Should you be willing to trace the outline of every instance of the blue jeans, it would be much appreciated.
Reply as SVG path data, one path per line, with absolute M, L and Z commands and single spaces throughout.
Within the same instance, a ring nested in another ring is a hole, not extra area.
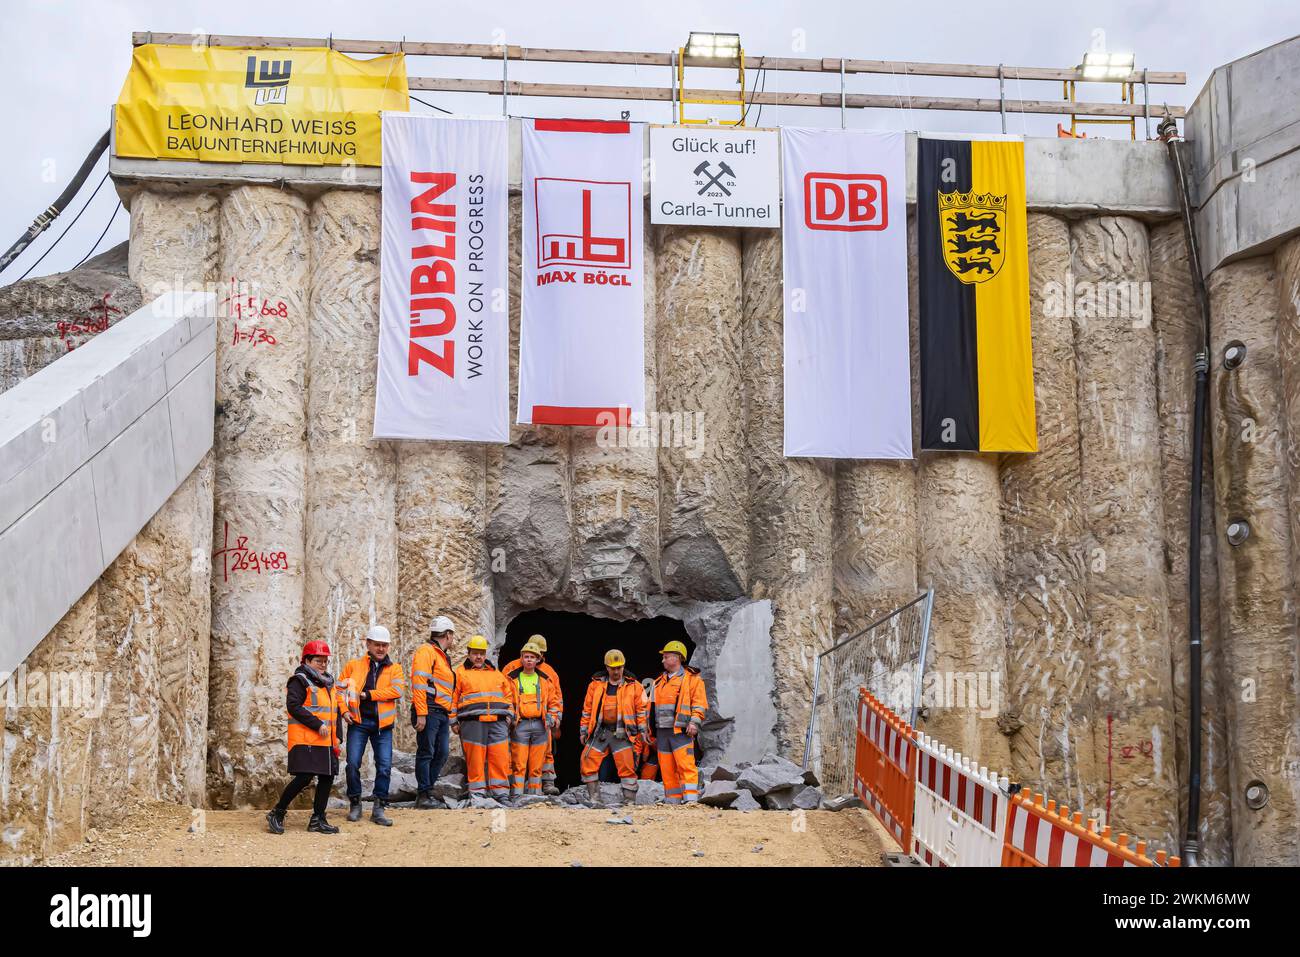
M 377 721 L 364 721 L 347 725 L 347 759 L 346 768 L 347 794 L 350 799 L 360 799 L 362 791 L 360 764 L 368 741 L 372 745 L 376 770 L 373 795 L 376 799 L 386 800 L 388 796 L 392 758 L 392 725 L 380 731 Z
M 426 724 L 423 732 L 417 732 L 417 752 L 415 762 L 415 771 L 418 791 L 428 791 L 433 787 L 441 773 L 449 754 L 449 717 L 444 713 L 432 711 L 426 717 Z

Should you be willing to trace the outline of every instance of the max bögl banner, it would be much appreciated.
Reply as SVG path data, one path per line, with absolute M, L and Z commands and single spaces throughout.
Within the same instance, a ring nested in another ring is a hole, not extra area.
M 523 192 L 521 332 L 517 422 L 524 424 L 590 425 L 640 424 L 644 413 L 643 188 L 644 135 L 641 126 L 619 121 L 523 120 Z
M 919 334 L 923 450 L 1037 452 L 1030 316 L 1023 143 L 1019 141 L 964 141 L 924 138 L 918 140 L 917 215 L 920 313 Z
M 163 159 L 320 165 L 380 166 L 380 111 L 406 111 L 409 106 L 404 56 L 396 53 L 359 61 L 327 48 L 278 49 L 147 44 L 134 48 L 132 64 L 115 108 L 115 152 L 117 156 Z
M 912 442 L 905 191 L 905 134 L 785 128 L 782 135 L 784 152 L 784 451 L 787 456 L 884 459 L 911 458 Z
M 504 120 L 443 119 L 389 112 L 383 118 L 383 153 L 380 331 L 374 435 L 381 438 L 507 442 L 509 430 L 508 207 L 508 123 Z

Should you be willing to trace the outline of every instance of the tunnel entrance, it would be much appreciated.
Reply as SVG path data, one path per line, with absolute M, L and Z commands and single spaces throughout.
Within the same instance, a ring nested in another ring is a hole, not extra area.
M 519 650 L 532 634 L 542 634 L 548 641 L 546 660 L 559 674 L 565 705 L 560 737 L 555 746 L 556 782 L 561 789 L 580 783 L 579 760 L 581 750 L 578 735 L 582 707 L 587 688 L 593 674 L 604 671 L 603 657 L 607 650 L 618 647 L 627 659 L 626 669 L 640 681 L 658 676 L 662 671 L 659 649 L 668 641 L 680 640 L 691 654 L 695 647 L 681 621 L 667 617 L 618 621 L 580 613 L 534 610 L 518 614 L 508 625 L 497 665 L 504 666 L 518 657 Z

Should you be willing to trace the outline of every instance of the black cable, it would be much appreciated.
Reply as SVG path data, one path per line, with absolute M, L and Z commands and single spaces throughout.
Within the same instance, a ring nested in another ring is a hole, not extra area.
M 59 235 L 34 263 L 21 275 L 17 281 L 21 281 L 26 278 L 61 241 L 69 232 L 89 206 L 110 174 L 106 171 L 103 177 L 90 196 L 72 220 L 67 225 Z
M 453 115 L 455 111 L 448 110 L 423 100 L 409 93 L 408 90 L 408 97 L 413 100 L 426 106 L 446 114 Z
M 765 90 L 765 83 L 767 68 L 763 65 L 767 57 L 761 56 L 759 64 L 759 81 L 755 85 L 755 92 L 751 94 L 750 102 L 745 108 L 741 119 L 735 126 L 745 126 L 748 117 L 748 114 L 754 103 L 754 100 L 757 95 Z M 759 111 L 756 115 L 756 124 L 761 119 L 761 115 L 763 104 L 759 103 Z M 763 89 L 758 89 L 760 83 Z
M 110 136 L 110 130 L 105 131 L 87 155 L 75 175 L 56 200 L 38 215 L 22 236 L 12 244 L 0 258 L 0 272 L 7 268 L 27 246 L 57 218 L 80 190 L 100 157 L 108 148 Z
M 98 247 L 99 243 L 102 242 L 122 205 L 119 199 L 112 213 L 108 222 L 89 252 L 73 267 L 74 269 L 79 267 L 88 260 Z

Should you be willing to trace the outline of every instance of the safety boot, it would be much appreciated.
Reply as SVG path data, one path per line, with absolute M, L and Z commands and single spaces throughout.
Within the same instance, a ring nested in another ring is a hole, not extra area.
M 341 831 L 338 827 L 330 824 L 324 815 L 317 815 L 313 814 L 306 829 L 310 832 L 325 834 L 337 834 Z
M 361 818 L 363 811 L 360 798 L 351 798 L 349 810 L 347 817 L 347 822 L 354 823 L 358 822 Z
M 628 804 L 634 804 L 638 793 L 638 788 L 634 787 L 630 788 L 624 787 L 622 791 L 624 802 Z
M 273 809 L 266 816 L 269 833 L 280 835 L 284 833 L 284 823 L 285 811 Z
M 374 799 L 371 818 L 373 823 L 384 826 L 393 826 L 393 821 L 385 815 L 385 805 L 383 801 L 379 799 Z
M 415 808 L 419 810 L 431 810 L 437 808 L 438 806 L 431 794 L 426 791 L 421 791 L 417 796 Z
M 554 781 L 549 781 L 544 783 L 543 793 L 548 796 L 556 796 L 562 793 Z
M 594 806 L 598 804 L 600 800 L 600 787 L 599 782 L 590 782 L 586 784 L 588 795 L 588 803 Z

